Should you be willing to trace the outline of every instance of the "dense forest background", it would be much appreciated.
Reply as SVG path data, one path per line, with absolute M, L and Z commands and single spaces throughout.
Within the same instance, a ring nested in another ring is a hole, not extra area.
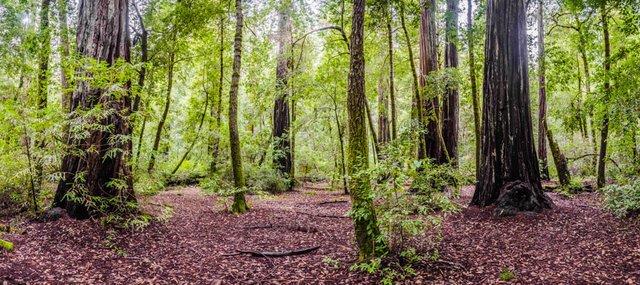
M 0 217 L 52 215 L 51 208 L 64 208 L 71 217 L 81 218 L 139 213 L 136 202 L 176 185 L 199 185 L 205 192 L 229 199 L 228 210 L 238 215 L 253 207 L 245 195 L 277 194 L 303 188 L 308 183 L 326 182 L 329 189 L 350 194 L 360 260 L 391 252 L 406 252 L 408 245 L 397 243 L 396 230 L 423 233 L 440 221 L 418 225 L 406 223 L 417 212 L 427 217 L 454 207 L 448 199 L 459 199 L 461 186 L 479 184 L 471 204 L 481 206 L 503 203 L 502 186 L 519 179 L 532 194 L 536 207 L 516 210 L 538 210 L 554 207 L 542 189 L 570 197 L 589 190 L 601 193 L 604 207 L 621 217 L 640 213 L 640 94 L 640 2 L 633 0 L 440 1 L 248 0 L 95 0 L 2 0 L 0 8 Z

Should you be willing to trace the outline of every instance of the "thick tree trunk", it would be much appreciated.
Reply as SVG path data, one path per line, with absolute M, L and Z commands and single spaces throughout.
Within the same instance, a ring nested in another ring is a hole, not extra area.
M 359 248 L 359 259 L 366 259 L 381 254 L 378 250 L 381 246 L 380 231 L 378 226 L 376 213 L 372 197 L 369 178 L 363 172 L 369 167 L 368 152 L 366 118 L 365 73 L 365 64 L 363 43 L 364 39 L 365 0 L 353 0 L 353 9 L 350 56 L 350 70 L 349 74 L 347 106 L 349 121 L 349 141 L 348 146 L 350 185 L 356 241 Z
M 127 160 L 131 149 L 131 143 L 114 138 L 118 136 L 127 136 L 131 134 L 128 124 L 130 101 L 128 90 L 130 83 L 116 82 L 112 83 L 123 85 L 125 91 L 117 95 L 105 95 L 105 90 L 93 88 L 90 81 L 80 81 L 72 96 L 71 110 L 86 111 L 93 109 L 97 105 L 113 112 L 103 118 L 86 118 L 76 114 L 70 119 L 86 121 L 104 126 L 104 128 L 90 128 L 88 137 L 70 133 L 69 145 L 70 149 L 63 159 L 61 168 L 62 178 L 58 185 L 53 206 L 65 208 L 71 217 L 84 218 L 97 213 L 94 197 L 109 199 L 106 209 L 110 211 L 130 210 L 129 203 L 135 201 L 131 168 Z M 77 35 L 77 53 L 85 57 L 95 59 L 112 66 L 118 59 L 130 61 L 130 54 L 128 24 L 128 0 L 80 0 L 78 8 L 79 12 Z M 91 76 L 83 68 L 76 71 L 84 76 Z M 108 132 L 106 126 L 112 126 Z
M 468 8 L 467 13 L 467 20 L 468 24 L 467 33 L 467 37 L 469 49 L 469 72 L 471 88 L 471 93 L 473 106 L 474 122 L 475 145 L 476 173 L 476 180 L 479 180 L 480 175 L 482 142 L 481 127 L 481 115 L 479 99 L 477 87 L 475 64 L 475 51 L 474 44 L 473 21 L 473 9 L 472 0 L 468 0 L 467 4 Z
M 237 123 L 238 117 L 237 111 L 238 109 L 238 88 L 240 80 L 241 66 L 242 39 L 243 19 L 242 0 L 236 0 L 236 32 L 234 40 L 234 58 L 231 84 L 229 98 L 229 125 L 230 147 L 230 152 L 232 163 L 232 169 L 235 187 L 238 192 L 234 196 L 234 201 L 232 207 L 232 211 L 236 214 L 246 212 L 248 209 L 244 192 L 245 182 L 242 163 L 241 149 Z
M 405 21 L 404 8 L 404 2 L 400 0 L 400 13 L 401 25 L 405 38 L 409 59 L 410 66 L 413 82 L 412 114 L 412 118 L 417 124 L 418 130 L 422 130 L 424 120 L 423 111 L 419 102 L 421 102 L 421 92 L 420 90 L 417 69 L 415 65 L 414 56 L 410 37 L 406 25 Z M 424 136 L 419 135 L 417 140 L 418 150 L 418 157 L 426 157 L 425 148 L 423 147 L 424 143 Z
M 276 71 L 276 83 L 277 97 L 275 101 L 274 108 L 273 124 L 274 152 L 273 156 L 274 166 L 279 173 L 285 177 L 289 174 L 291 167 L 290 132 L 289 87 L 290 72 L 292 62 L 291 58 L 292 54 L 291 47 L 292 39 L 291 28 L 291 5 L 290 0 L 282 0 L 278 12 L 279 17 L 278 40 L 278 59 Z
M 170 107 L 171 101 L 171 97 L 173 85 L 175 61 L 175 51 L 171 50 L 169 57 L 168 69 L 167 88 L 164 108 L 157 127 L 153 147 L 151 152 L 150 161 L 147 171 L 150 175 L 152 173 L 155 166 L 157 152 L 158 152 L 160 141 L 161 141 L 163 128 L 167 118 Z M 173 40 L 175 44 L 176 33 L 174 30 L 174 35 Z
M 443 99 L 443 109 L 442 134 L 444 141 L 444 145 L 452 163 L 458 165 L 458 143 L 459 121 L 459 96 L 457 84 L 451 83 L 448 84 L 446 93 Z M 458 18 L 459 0 L 447 0 L 446 25 L 445 68 L 458 68 L 458 52 L 457 48 L 458 36 Z
M 418 102 L 419 108 L 423 109 L 423 124 L 424 128 L 420 128 L 423 133 L 423 145 L 419 146 L 425 150 L 419 152 L 419 159 L 427 158 L 432 159 L 438 163 L 443 162 L 442 157 L 442 148 L 438 134 L 440 127 L 438 123 L 439 109 L 439 102 L 437 94 L 433 94 L 426 96 L 428 92 L 424 92 L 428 87 L 428 78 L 438 71 L 437 48 L 436 25 L 435 18 L 436 4 L 436 0 L 423 0 L 421 4 L 420 31 L 420 67 L 419 86 L 422 91 L 421 97 L 422 100 Z
M 60 28 L 60 54 L 61 58 L 60 71 L 60 76 L 62 91 L 62 96 L 61 101 L 62 109 L 66 112 L 70 111 L 69 107 L 72 94 L 69 87 L 68 62 L 70 53 L 69 52 L 69 32 L 67 20 L 68 6 L 68 0 L 58 0 L 58 16 Z
M 546 120 L 547 107 L 546 102 L 546 87 L 545 74 L 546 70 L 545 59 L 545 54 L 544 37 L 545 35 L 543 17 L 543 0 L 538 0 L 537 20 L 538 22 L 538 81 L 539 88 L 538 90 L 539 100 L 538 141 L 538 155 L 540 160 L 541 170 L 541 178 L 545 180 L 549 179 L 549 175 L 547 155 L 547 142 L 544 125 Z
M 606 9 L 606 1 L 604 1 L 601 10 L 601 18 L 603 27 L 604 47 L 605 51 L 604 64 L 605 75 L 604 78 L 604 98 L 603 103 L 605 107 L 600 139 L 600 150 L 598 160 L 597 185 L 600 188 L 604 187 L 606 183 L 605 178 L 605 169 L 607 153 L 607 149 L 609 126 L 609 108 L 610 92 L 611 92 L 609 75 L 611 67 L 610 44 L 610 39 Z
M 558 174 L 559 179 L 561 186 L 568 186 L 571 182 L 571 176 L 568 167 L 568 163 L 566 158 L 561 151 L 557 142 L 556 142 L 552 132 L 548 127 L 546 119 L 543 122 L 542 129 L 543 127 L 548 139 L 551 151 Z
M 392 23 L 393 19 L 392 14 L 392 8 L 390 4 L 388 8 L 387 21 L 387 31 L 388 45 L 389 67 L 389 97 L 391 112 L 391 118 L 390 122 L 391 126 L 391 139 L 393 140 L 397 139 L 397 114 L 395 93 L 394 72 L 395 74 L 394 67 L 393 40 L 393 36 Z
M 498 214 L 504 211 L 519 210 L 533 211 L 552 207 L 552 202 L 542 191 L 537 157 L 534 146 L 529 94 L 527 55 L 526 14 L 526 0 L 488 0 L 487 5 L 487 21 L 485 55 L 485 63 L 482 144 L 482 160 L 480 176 L 471 204 L 482 207 L 495 203 L 499 205 Z M 513 199 L 520 197 L 520 201 Z M 524 195 L 514 195 L 520 193 Z

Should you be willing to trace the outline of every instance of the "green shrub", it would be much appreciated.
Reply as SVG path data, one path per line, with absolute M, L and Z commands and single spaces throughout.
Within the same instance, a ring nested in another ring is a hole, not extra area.
M 618 217 L 625 217 L 640 214 L 640 180 L 636 180 L 626 185 L 611 185 L 601 189 L 604 196 L 604 207 L 610 210 Z
M 290 179 L 286 178 L 281 175 L 275 170 L 268 166 L 264 166 L 257 169 L 250 171 L 247 176 L 247 187 L 251 188 L 255 191 L 267 192 L 272 193 L 280 193 L 288 191 L 290 183 Z

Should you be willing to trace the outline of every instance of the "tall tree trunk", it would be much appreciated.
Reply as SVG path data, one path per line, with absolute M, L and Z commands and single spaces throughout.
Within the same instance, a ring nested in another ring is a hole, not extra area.
M 423 110 L 420 103 L 421 101 L 421 92 L 420 90 L 417 69 L 415 65 L 414 56 L 410 37 L 406 25 L 405 21 L 404 8 L 404 1 L 400 1 L 400 13 L 401 25 L 405 38 L 409 59 L 410 66 L 413 82 L 412 114 L 412 118 L 417 124 L 418 130 L 422 130 L 424 121 Z M 424 136 L 419 135 L 417 140 L 418 148 L 418 157 L 426 157 L 425 148 L 423 147 L 424 143 Z
M 71 217 L 82 218 L 98 213 L 93 205 L 94 197 L 107 198 L 111 203 L 107 209 L 112 211 L 129 209 L 130 202 L 135 202 L 131 169 L 128 159 L 132 143 L 113 138 L 131 134 L 127 119 L 130 113 L 129 82 L 112 82 L 123 86 L 123 94 L 105 96 L 105 90 L 92 88 L 91 80 L 78 82 L 72 97 L 71 110 L 84 111 L 92 110 L 96 105 L 113 111 L 103 118 L 84 118 L 75 113 L 70 120 L 90 121 L 105 128 L 90 128 L 88 137 L 69 134 L 69 143 L 70 151 L 63 157 L 61 170 L 62 178 L 58 185 L 54 201 L 54 206 L 65 208 Z M 128 0 L 80 0 L 78 8 L 77 53 L 87 58 L 92 58 L 112 66 L 118 59 L 130 61 L 130 51 L 128 25 Z M 84 76 L 91 76 L 89 72 L 81 68 L 76 71 Z
M 423 123 L 425 128 L 420 130 L 424 132 L 424 145 L 421 146 L 425 151 L 419 151 L 419 159 L 429 158 L 434 160 L 438 163 L 442 163 L 441 150 L 441 144 L 438 136 L 439 128 L 438 122 L 439 110 L 438 94 L 432 94 L 428 97 L 426 92 L 424 92 L 427 88 L 428 78 L 437 72 L 438 68 L 437 53 L 437 42 L 436 33 L 435 10 L 437 9 L 435 0 L 423 0 L 421 4 L 420 31 L 420 68 L 419 85 L 422 92 L 422 100 L 418 102 L 419 108 L 423 109 Z M 420 154 L 426 155 L 423 158 Z
M 334 113 L 336 124 L 338 131 L 338 136 L 340 149 L 341 159 L 341 168 L 342 172 L 341 173 L 343 180 L 344 194 L 349 194 L 348 185 L 346 166 L 346 162 L 344 148 L 344 131 L 339 119 L 338 110 L 338 106 L 335 94 L 332 98 L 334 106 Z
M 216 129 L 211 148 L 211 154 L 212 154 L 210 166 L 210 175 L 213 175 L 217 170 L 217 165 L 219 153 L 220 136 L 221 128 L 222 100 L 223 93 L 224 73 L 224 44 L 225 36 L 224 38 L 225 24 L 225 17 L 220 18 L 220 35 L 219 68 L 218 95 L 214 117 L 215 119 L 215 125 Z M 211 110 L 214 111 L 213 107 Z
M 51 41 L 49 21 L 50 7 L 50 0 L 42 0 L 40 10 L 39 44 L 39 57 L 38 78 L 37 101 L 38 109 L 44 109 L 47 105 L 47 99 L 49 75 L 49 69 L 50 49 Z
M 359 248 L 359 259 L 366 259 L 381 254 L 378 250 L 382 244 L 377 244 L 381 239 L 374 205 L 372 197 L 369 178 L 363 172 L 369 167 L 366 119 L 365 70 L 365 63 L 363 43 L 364 39 L 365 0 L 353 0 L 353 8 L 350 59 L 350 70 L 349 74 L 347 106 L 349 121 L 349 141 L 348 146 L 350 185 L 350 192 L 354 214 L 353 217 L 356 241 Z
M 238 108 L 238 86 L 240 81 L 241 65 L 242 39 L 243 19 L 242 0 L 236 0 L 236 31 L 234 41 L 234 58 L 231 84 L 229 98 L 229 126 L 230 148 L 234 185 L 237 191 L 234 195 L 234 201 L 232 206 L 232 210 L 235 214 L 246 212 L 248 209 L 244 192 L 245 182 L 242 163 L 241 149 L 237 123 L 238 116 L 237 112 Z
M 388 8 L 387 21 L 387 31 L 388 45 L 389 67 L 389 97 L 391 112 L 391 139 L 393 140 L 397 139 L 397 113 L 395 93 L 394 72 L 394 65 L 393 42 L 393 37 L 392 22 L 393 20 L 391 3 Z
M 158 151 L 164 125 L 166 121 L 170 107 L 174 73 L 175 61 L 175 51 L 171 50 L 169 57 L 168 70 L 167 88 L 164 109 L 157 126 L 156 133 L 153 146 L 151 153 L 150 162 L 147 171 L 150 175 L 152 173 L 155 165 L 156 160 L 156 156 Z M 174 30 L 173 42 L 175 43 L 176 33 Z
M 458 165 L 458 143 L 459 121 L 459 96 L 457 83 L 448 83 L 446 94 L 443 99 L 443 119 L 442 132 L 444 140 L 444 145 L 453 165 Z M 458 36 L 458 18 L 459 0 L 447 0 L 446 27 L 445 68 L 458 68 L 458 52 L 457 48 Z
M 558 144 L 555 139 L 552 132 L 548 127 L 547 123 L 546 116 L 542 126 L 544 130 L 549 142 L 549 144 L 555 165 L 557 170 L 560 183 L 563 186 L 568 186 L 571 182 L 571 176 L 568 167 L 568 163 L 566 158 L 561 151 Z
M 375 129 L 373 122 L 371 111 L 369 104 L 368 99 L 365 98 L 365 107 L 368 124 L 369 129 L 371 133 L 372 144 L 374 153 L 373 154 L 374 159 L 374 163 L 376 163 L 376 160 L 380 154 L 380 150 L 378 138 L 376 134 Z
M 389 118 L 388 114 L 389 104 L 389 97 L 387 97 L 386 88 L 386 84 L 384 76 L 383 76 L 378 79 L 378 141 L 380 146 L 382 147 L 387 144 L 390 140 L 391 136 L 389 129 Z
M 291 4 L 290 0 L 282 0 L 278 12 L 279 17 L 278 40 L 278 59 L 276 73 L 276 84 L 277 96 L 274 106 L 273 126 L 274 150 L 274 165 L 276 169 L 281 175 L 288 176 L 291 168 L 290 132 L 289 87 L 289 80 L 292 61 L 291 59 L 292 55 L 291 46 L 292 41 L 291 26 Z M 288 189 L 292 189 L 290 184 Z
M 140 69 L 138 81 L 138 89 L 135 95 L 132 110 L 134 112 L 138 112 L 140 104 L 141 98 L 140 94 L 141 94 L 144 87 L 147 70 L 146 64 L 148 61 L 148 32 L 145 27 L 143 18 L 141 14 L 140 14 L 136 5 L 133 5 L 137 15 L 139 22 L 141 30 L 141 61 L 142 65 Z
M 603 27 L 604 47 L 605 51 L 604 66 L 605 73 L 604 80 L 604 98 L 603 103 L 605 107 L 601 131 L 600 144 L 600 151 L 598 159 L 597 185 L 599 188 L 604 187 L 606 183 L 605 178 L 605 168 L 607 153 L 607 149 L 609 126 L 609 108 L 610 92 L 611 92 L 609 75 L 611 67 L 610 44 L 610 39 L 606 7 L 606 1 L 604 1 L 601 10 L 601 18 Z
M 68 62 L 70 53 L 69 50 L 69 32 L 67 20 L 68 6 L 68 0 L 58 0 L 58 13 L 60 29 L 60 53 L 61 59 L 60 72 L 61 78 L 60 76 L 62 91 L 62 96 L 61 100 L 62 108 L 65 112 L 70 112 L 69 106 L 72 93 L 69 88 Z
M 529 85 L 527 57 L 526 12 L 526 0 L 487 0 L 487 20 L 485 54 L 485 60 L 482 144 L 482 163 L 479 180 L 471 204 L 483 207 L 494 203 L 498 204 L 500 210 L 511 209 L 532 211 L 552 207 L 552 202 L 542 191 L 537 155 L 534 146 L 531 113 L 529 99 Z M 519 201 L 508 200 L 516 196 L 524 199 Z M 523 192 L 513 194 L 509 189 Z M 519 205 L 524 200 L 528 201 Z
M 476 176 L 476 180 L 479 180 L 480 175 L 482 142 L 481 127 L 481 115 L 479 99 L 476 80 L 475 59 L 474 37 L 473 28 L 473 11 L 472 0 L 468 0 L 467 21 L 468 26 L 467 29 L 467 37 L 469 49 L 468 48 L 469 56 L 469 72 L 471 88 L 471 93 L 473 105 L 474 123 L 475 144 Z
M 296 100 L 291 98 L 290 105 L 291 103 L 291 121 L 290 138 L 291 144 L 290 148 L 291 154 L 291 164 L 289 173 L 289 177 L 291 180 L 291 188 L 295 187 L 297 184 L 295 173 L 296 168 L 295 167 L 296 133 L 295 129 L 296 115 Z
M 538 78 L 539 90 L 538 88 L 539 102 L 538 141 L 538 155 L 540 160 L 541 170 L 541 178 L 545 180 L 549 179 L 549 175 L 547 155 L 547 142 L 544 125 L 546 121 L 547 106 L 546 103 L 546 87 L 545 74 L 546 70 L 545 59 L 545 55 L 544 38 L 545 34 L 543 16 L 544 11 L 543 0 L 538 0 L 537 18 L 538 24 Z

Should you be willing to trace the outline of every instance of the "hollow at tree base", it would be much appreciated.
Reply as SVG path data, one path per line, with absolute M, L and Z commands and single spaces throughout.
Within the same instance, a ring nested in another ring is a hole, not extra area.
M 548 209 L 553 207 L 553 203 L 549 197 L 540 189 L 536 189 L 532 184 L 520 181 L 514 181 L 506 184 L 500 189 L 500 194 L 496 202 L 496 208 L 494 211 L 494 216 L 513 216 L 520 212 L 540 212 L 544 209 Z

